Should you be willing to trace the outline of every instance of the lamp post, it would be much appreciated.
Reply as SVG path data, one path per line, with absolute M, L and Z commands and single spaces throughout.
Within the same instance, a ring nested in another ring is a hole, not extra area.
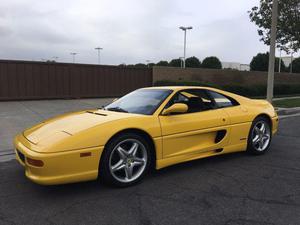
M 178 28 L 184 31 L 184 48 L 183 63 L 183 68 L 185 68 L 185 64 L 186 54 L 186 31 L 189 30 L 193 29 L 193 27 L 189 26 L 190 27 L 184 27 L 182 26 Z
M 99 47 L 97 47 L 94 49 L 98 51 L 98 63 L 100 66 L 100 50 L 103 50 L 103 48 Z
M 281 66 L 282 56 L 281 58 L 282 54 L 282 50 L 280 47 L 280 54 L 279 61 L 279 65 L 278 72 L 281 73 Z
M 278 0 L 273 0 L 272 13 L 271 35 L 270 49 L 269 62 L 268 74 L 267 91 L 267 100 L 271 103 L 273 98 L 274 80 L 274 76 L 275 58 L 276 38 L 277 31 L 277 27 L 278 9 Z
M 180 67 L 183 68 L 184 57 L 183 59 L 183 57 L 179 57 L 180 61 Z
M 79 53 L 73 52 L 69 53 L 72 55 L 72 60 L 74 64 L 75 62 L 75 56 Z

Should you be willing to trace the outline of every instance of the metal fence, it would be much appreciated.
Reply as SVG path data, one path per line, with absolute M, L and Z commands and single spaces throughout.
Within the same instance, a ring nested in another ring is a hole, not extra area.
M 0 100 L 13 100 L 36 99 L 76 98 L 101 97 L 111 97 L 120 96 L 140 87 L 152 86 L 152 69 L 144 68 L 130 68 L 114 66 L 109 66 L 82 64 L 54 63 L 20 61 L 0 60 Z

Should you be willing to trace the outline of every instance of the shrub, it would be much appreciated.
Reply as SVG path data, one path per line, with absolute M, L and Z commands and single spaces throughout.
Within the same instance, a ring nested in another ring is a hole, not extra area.
M 169 65 L 168 61 L 160 61 L 155 65 L 160 66 L 169 66 Z
M 293 69 L 293 73 L 300 73 L 300 57 L 297 58 L 293 60 L 293 65 L 292 63 L 293 68 L 291 69 Z
M 186 67 L 195 68 L 199 68 L 201 67 L 201 63 L 199 59 L 196 57 L 195 56 L 187 58 L 185 62 L 186 66 Z
M 222 69 L 222 65 L 220 60 L 216 57 L 214 56 L 210 56 L 212 57 L 206 57 L 203 61 L 201 65 L 202 68 L 219 69 Z
M 207 83 L 202 82 L 202 83 L 194 81 L 179 81 L 163 80 L 159 80 L 154 83 L 154 86 L 207 86 L 211 87 L 215 86 L 215 85 Z
M 249 86 L 237 85 L 236 84 L 232 85 L 217 85 L 210 83 L 191 81 L 175 81 L 165 80 L 155 81 L 154 86 L 203 86 L 212 87 L 220 89 L 241 95 L 249 97 L 267 96 L 266 95 L 267 88 L 266 85 L 253 85 Z M 289 95 L 300 94 L 300 84 L 290 84 L 292 85 L 284 84 L 275 84 L 274 89 L 274 95 Z
M 268 71 L 269 59 L 269 54 L 268 52 L 266 53 L 259 53 L 255 56 L 253 57 L 251 62 L 250 65 L 250 70 L 253 71 Z M 278 72 L 279 68 L 279 58 L 276 57 L 275 60 L 275 72 Z M 282 59 L 281 62 L 281 72 L 287 71 L 284 63 Z
M 169 62 L 169 66 L 174 67 L 181 67 L 181 62 L 182 64 L 181 59 L 173 59 Z

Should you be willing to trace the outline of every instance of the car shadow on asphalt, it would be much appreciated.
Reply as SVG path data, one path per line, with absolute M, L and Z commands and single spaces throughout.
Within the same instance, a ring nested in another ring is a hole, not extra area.
M 209 168 L 213 169 L 219 166 L 225 166 L 231 164 L 232 161 L 241 160 L 239 159 L 252 157 L 244 152 L 240 152 L 238 153 L 227 154 L 201 159 L 195 160 L 174 165 L 164 168 L 160 170 L 154 170 L 147 174 L 145 178 L 139 183 L 133 186 L 125 188 L 120 188 L 111 186 L 104 184 L 98 180 L 92 181 L 59 185 L 48 186 L 44 186 L 36 184 L 30 181 L 24 176 L 22 176 L 22 187 L 26 186 L 27 191 L 32 190 L 35 194 L 45 196 L 67 196 L 80 194 L 85 193 L 96 193 L 101 192 L 102 194 L 109 193 L 111 194 L 116 192 L 123 191 L 127 192 L 132 190 L 141 189 L 146 185 L 164 185 L 165 182 L 168 182 L 173 179 L 178 179 L 178 175 L 183 176 L 188 176 L 192 172 L 202 171 Z M 18 175 L 22 174 L 22 167 L 15 172 L 19 173 Z

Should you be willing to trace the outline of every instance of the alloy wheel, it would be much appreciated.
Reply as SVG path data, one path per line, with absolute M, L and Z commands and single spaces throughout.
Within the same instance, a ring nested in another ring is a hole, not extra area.
M 258 151 L 262 152 L 262 151 L 266 150 L 270 142 L 271 137 L 271 133 L 269 124 L 267 122 L 263 121 L 258 121 L 253 128 L 252 133 L 252 144 L 254 148 Z
M 146 167 L 148 158 L 146 148 L 141 142 L 135 139 L 127 139 L 122 141 L 116 145 L 111 153 L 109 160 L 109 168 L 111 173 L 114 178 L 120 182 L 124 183 L 128 183 L 133 181 L 139 178 L 144 171 Z

